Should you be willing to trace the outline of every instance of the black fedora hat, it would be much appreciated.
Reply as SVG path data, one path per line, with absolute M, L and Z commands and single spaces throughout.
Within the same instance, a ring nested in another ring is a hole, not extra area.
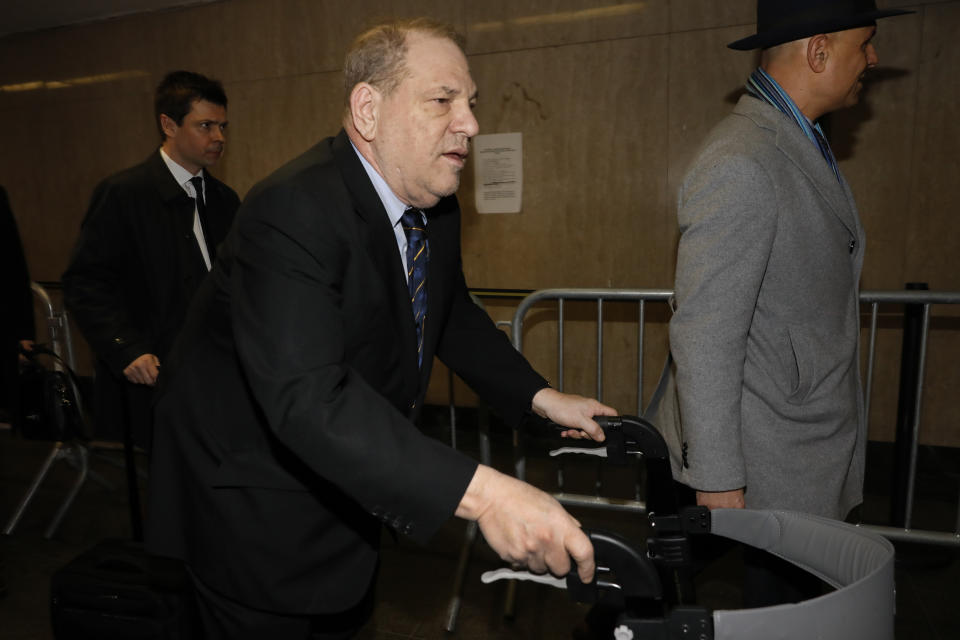
M 878 18 L 915 13 L 909 10 L 877 10 L 875 0 L 757 0 L 757 34 L 728 44 L 730 49 L 745 50 L 765 48 L 822 33 L 827 33 L 871 25 Z

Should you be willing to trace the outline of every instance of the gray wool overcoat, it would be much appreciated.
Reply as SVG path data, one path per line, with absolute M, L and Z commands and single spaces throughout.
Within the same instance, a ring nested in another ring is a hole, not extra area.
M 858 362 L 859 320 L 858 285 L 864 252 L 864 235 L 851 191 L 795 123 L 766 103 L 747 94 L 707 138 L 681 185 L 678 214 L 681 233 L 676 274 L 676 311 L 670 323 L 671 351 L 675 360 L 681 429 L 676 454 L 678 479 L 696 489 L 716 491 L 745 487 L 747 508 L 796 510 L 841 519 L 862 500 L 866 432 Z

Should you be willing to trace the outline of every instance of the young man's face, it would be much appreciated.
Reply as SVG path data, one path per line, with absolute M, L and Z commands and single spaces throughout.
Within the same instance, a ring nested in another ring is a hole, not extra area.
M 226 108 L 205 100 L 195 100 L 180 125 L 166 115 L 161 115 L 161 125 L 166 136 L 163 147 L 167 154 L 176 162 L 194 175 L 202 168 L 211 166 L 219 160 L 224 150 L 227 121 Z

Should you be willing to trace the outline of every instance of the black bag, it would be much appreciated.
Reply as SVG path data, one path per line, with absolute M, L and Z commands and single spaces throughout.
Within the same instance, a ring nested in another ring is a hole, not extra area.
M 59 640 L 115 640 L 146 639 L 180 640 L 193 638 L 196 625 L 195 603 L 192 584 L 181 561 L 147 554 L 141 544 L 127 540 L 109 539 L 102 541 L 55 572 L 51 579 L 51 620 L 54 639 Z
M 74 372 L 64 363 L 64 371 L 46 367 L 38 362 L 40 355 L 49 356 L 63 363 L 62 359 L 53 351 L 37 343 L 31 351 L 21 351 L 28 358 L 19 375 L 19 400 L 14 417 L 14 425 L 26 439 L 65 441 L 75 438 L 86 438 L 90 435 L 78 400 L 80 396 L 80 385 Z

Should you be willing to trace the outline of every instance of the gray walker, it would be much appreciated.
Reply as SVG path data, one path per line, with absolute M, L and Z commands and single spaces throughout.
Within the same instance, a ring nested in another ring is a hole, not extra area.
M 612 595 L 622 610 L 614 630 L 614 640 L 809 640 L 894 640 L 894 548 L 888 540 L 864 529 L 822 517 L 786 511 L 677 507 L 666 444 L 657 429 L 644 419 L 626 416 L 616 418 L 596 418 L 606 432 L 605 455 L 612 464 L 628 464 L 639 455 L 646 467 L 648 516 L 651 534 L 645 550 L 616 535 L 599 531 L 588 532 L 594 547 L 597 566 L 595 581 L 585 586 L 573 571 L 564 579 L 505 569 L 489 572 L 482 577 L 484 583 L 506 578 L 536 581 L 569 590 L 571 597 L 578 602 L 595 603 L 602 593 L 608 602 Z M 793 604 L 753 609 L 711 611 L 695 604 L 689 536 L 706 534 L 718 535 L 757 547 L 784 559 L 819 577 L 836 590 L 818 597 Z

